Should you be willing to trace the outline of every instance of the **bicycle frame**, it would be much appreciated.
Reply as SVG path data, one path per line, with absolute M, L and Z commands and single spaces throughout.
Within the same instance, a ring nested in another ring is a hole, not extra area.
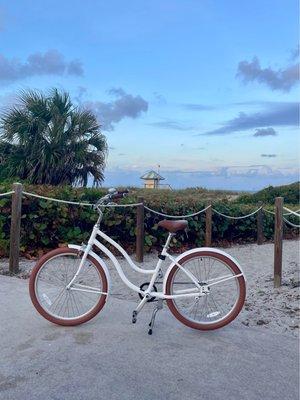
M 76 279 L 80 272 L 88 255 L 94 245 L 107 256 L 111 260 L 124 284 L 134 291 L 139 293 L 144 296 L 136 311 L 140 310 L 149 298 L 154 297 L 160 299 L 170 299 L 186 297 L 205 296 L 208 283 L 211 286 L 225 281 L 229 279 L 236 278 L 244 274 L 234 275 L 235 276 L 229 275 L 218 278 L 219 280 L 214 279 L 208 282 L 204 285 L 199 283 L 196 277 L 192 273 L 188 271 L 173 257 L 168 252 L 168 250 L 171 239 L 174 234 L 170 233 L 163 248 L 159 259 L 155 268 L 150 270 L 143 269 L 137 266 L 132 260 L 126 251 L 116 242 L 103 232 L 100 229 L 100 222 L 101 218 L 100 217 L 94 227 L 87 245 L 82 249 L 83 253 L 78 269 L 74 276 L 67 286 L 67 289 L 97 293 L 102 294 L 107 294 L 95 288 L 75 283 Z M 161 267 L 165 258 L 168 258 L 172 263 L 170 267 L 176 265 L 195 283 L 195 288 L 179 290 L 176 291 L 176 294 L 168 295 L 162 292 L 152 291 L 157 278 L 161 276 Z M 120 252 L 132 269 L 139 273 L 143 274 L 152 275 L 150 281 L 148 288 L 144 291 L 134 284 L 126 277 L 118 260 L 106 246 L 97 240 L 97 236 L 99 236 L 116 248 Z

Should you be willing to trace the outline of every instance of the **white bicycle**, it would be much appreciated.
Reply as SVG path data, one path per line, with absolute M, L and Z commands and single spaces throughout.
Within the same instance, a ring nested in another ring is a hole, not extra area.
M 99 313 L 105 304 L 108 297 L 110 284 L 109 271 L 104 260 L 93 251 L 93 245 L 104 253 L 113 263 L 123 282 L 130 288 L 139 294 L 141 300 L 132 314 L 132 322 L 136 323 L 138 314 L 147 302 L 156 301 L 149 327 L 148 333 L 152 334 L 156 313 L 162 308 L 164 299 L 172 313 L 180 322 L 192 328 L 202 330 L 210 330 L 222 327 L 234 320 L 242 309 L 245 299 L 246 291 L 245 276 L 237 261 L 223 251 L 207 247 L 194 249 L 187 251 L 175 258 L 168 253 L 170 242 L 176 232 L 187 228 L 187 220 L 162 220 L 157 224 L 161 227 L 167 229 L 169 233 L 155 268 L 150 270 L 142 269 L 135 264 L 127 253 L 121 246 L 99 229 L 103 214 L 104 205 L 110 204 L 114 200 L 122 198 L 127 192 L 118 192 L 114 189 L 110 189 L 109 193 L 98 201 L 95 206 L 100 214 L 87 244 L 80 246 L 71 244 L 64 248 L 59 248 L 48 253 L 39 260 L 31 273 L 29 285 L 31 299 L 38 312 L 49 321 L 63 326 L 74 326 L 88 321 Z M 117 249 L 136 272 L 150 276 L 147 282 L 139 287 L 133 284 L 125 275 L 117 259 L 106 246 L 98 241 L 97 237 L 101 238 Z M 162 266 L 166 259 L 170 259 L 170 264 L 164 273 Z M 162 283 L 162 290 L 157 289 Z

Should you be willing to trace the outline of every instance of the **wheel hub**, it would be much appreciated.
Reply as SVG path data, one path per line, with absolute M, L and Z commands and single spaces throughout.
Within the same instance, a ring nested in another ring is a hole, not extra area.
M 205 282 L 199 282 L 197 283 L 201 286 L 200 291 L 201 294 L 205 294 L 206 295 L 210 293 L 210 289 L 209 285 Z

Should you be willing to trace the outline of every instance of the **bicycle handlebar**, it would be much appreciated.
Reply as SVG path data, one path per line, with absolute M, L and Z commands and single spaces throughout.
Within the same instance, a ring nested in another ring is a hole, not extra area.
M 127 190 L 120 191 L 116 191 L 112 193 L 109 193 L 101 198 L 97 201 L 94 207 L 96 208 L 102 204 L 104 204 L 107 202 L 125 197 L 129 192 L 129 190 L 125 189 Z M 109 189 L 112 190 L 114 189 Z
M 129 192 L 128 190 L 123 190 L 125 191 L 119 191 L 116 193 L 111 194 L 110 197 L 112 199 L 117 199 L 125 197 Z

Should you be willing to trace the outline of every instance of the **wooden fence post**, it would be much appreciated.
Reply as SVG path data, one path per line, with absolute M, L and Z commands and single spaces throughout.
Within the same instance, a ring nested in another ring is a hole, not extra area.
M 9 266 L 9 271 L 14 274 L 19 271 L 19 259 L 20 237 L 21 214 L 22 202 L 22 192 L 23 188 L 22 184 L 18 183 L 14 183 L 13 186 L 14 193 L 12 195 L 11 217 L 10 240 Z
M 211 204 L 207 210 L 206 209 L 205 219 L 206 223 L 205 236 L 205 245 L 206 247 L 210 247 L 212 244 L 212 206 Z
M 263 209 L 260 209 L 257 213 L 257 244 L 259 245 L 263 244 L 264 240 L 263 223 Z M 262 206 L 261 202 L 260 205 L 261 206 Z
M 144 248 L 144 199 L 141 197 L 138 198 L 138 203 L 142 203 L 141 205 L 137 206 L 137 219 L 136 224 L 137 222 L 136 229 L 136 261 L 139 262 L 143 262 Z
M 282 271 L 282 251 L 283 229 L 283 197 L 276 197 L 275 202 L 275 213 L 274 236 L 274 287 L 281 287 Z

